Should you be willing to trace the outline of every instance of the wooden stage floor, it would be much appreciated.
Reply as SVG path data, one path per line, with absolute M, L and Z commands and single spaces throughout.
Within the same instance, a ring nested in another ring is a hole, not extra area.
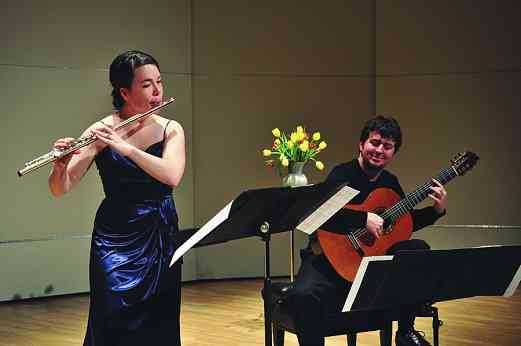
M 262 299 L 260 295 L 262 279 L 243 279 L 184 283 L 183 287 L 182 320 L 182 342 L 184 346 L 245 345 L 264 345 L 264 331 Z M 82 345 L 87 316 L 89 298 L 87 294 L 65 296 L 12 302 L 0 303 L 0 346 L 61 346 Z M 521 345 L 521 292 L 520 290 L 511 298 L 494 297 L 476 297 L 435 304 L 439 309 L 439 314 L 444 323 L 440 331 L 440 344 L 444 346 L 517 346 Z M 359 333 L 358 344 L 362 346 L 379 345 L 378 332 Z M 417 318 L 416 329 L 425 330 L 428 340 L 432 340 L 431 319 Z M 326 346 L 346 345 L 345 336 L 326 338 Z M 295 335 L 286 334 L 286 346 L 298 346 Z

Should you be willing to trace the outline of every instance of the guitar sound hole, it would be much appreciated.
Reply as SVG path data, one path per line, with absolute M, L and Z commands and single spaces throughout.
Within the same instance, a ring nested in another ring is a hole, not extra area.
M 387 227 L 384 227 L 383 231 L 383 235 L 387 235 L 391 233 L 393 230 L 392 225 L 391 225 Z
M 365 230 L 363 234 L 360 238 L 361 242 L 362 242 L 367 246 L 371 246 L 375 244 L 376 239 L 372 234 Z

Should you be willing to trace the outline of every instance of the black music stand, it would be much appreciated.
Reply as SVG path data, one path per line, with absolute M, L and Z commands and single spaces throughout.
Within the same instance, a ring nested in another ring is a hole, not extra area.
M 226 219 L 218 224 L 212 231 L 198 242 L 194 247 L 210 245 L 255 236 L 259 236 L 265 243 L 265 264 L 264 287 L 265 296 L 264 303 L 265 333 L 265 345 L 272 346 L 272 327 L 271 310 L 268 305 L 271 301 L 270 244 L 271 234 L 284 232 L 294 229 L 326 202 L 345 189 L 353 190 L 347 187 L 345 183 L 337 183 L 325 182 L 318 184 L 294 188 L 287 187 L 250 190 L 243 192 L 232 202 Z M 183 243 L 198 231 L 196 229 L 185 232 L 179 232 L 175 240 L 179 243 Z M 339 204 L 345 205 L 348 199 Z
M 386 309 L 392 309 L 401 306 L 411 306 L 476 296 L 511 296 L 517 288 L 521 279 L 521 246 L 493 246 L 447 250 L 413 250 L 399 252 L 394 256 L 377 256 L 364 258 L 360 266 L 347 298 L 343 311 Z M 434 342 L 435 346 L 439 344 L 438 324 L 434 331 Z M 414 285 L 403 284 L 413 281 Z

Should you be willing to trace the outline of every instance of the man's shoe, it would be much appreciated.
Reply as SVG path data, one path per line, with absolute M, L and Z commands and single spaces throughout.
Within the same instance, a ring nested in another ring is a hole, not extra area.
M 431 344 L 425 340 L 423 331 L 421 332 L 411 329 L 405 332 L 399 331 L 396 332 L 395 339 L 396 346 L 431 346 Z

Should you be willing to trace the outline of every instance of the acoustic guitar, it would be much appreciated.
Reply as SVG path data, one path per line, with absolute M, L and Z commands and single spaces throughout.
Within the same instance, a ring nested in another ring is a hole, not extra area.
M 370 256 L 385 255 L 388 249 L 397 242 L 410 239 L 413 229 L 413 221 L 410 212 L 415 206 L 426 198 L 431 191 L 432 180 L 421 185 L 414 191 L 401 198 L 396 192 L 389 188 L 378 188 L 371 192 L 362 204 L 348 204 L 343 207 L 353 210 L 371 212 L 379 215 L 384 219 L 383 235 L 377 239 L 365 229 L 347 230 L 346 234 L 340 234 L 329 232 L 325 230 L 317 230 L 317 236 L 323 252 L 338 274 L 350 282 L 354 281 L 358 268 L 364 256 Z M 435 179 L 444 185 L 456 177 L 463 175 L 475 165 L 479 158 L 476 154 L 469 152 L 460 153 L 451 161 L 452 165 L 441 171 Z

